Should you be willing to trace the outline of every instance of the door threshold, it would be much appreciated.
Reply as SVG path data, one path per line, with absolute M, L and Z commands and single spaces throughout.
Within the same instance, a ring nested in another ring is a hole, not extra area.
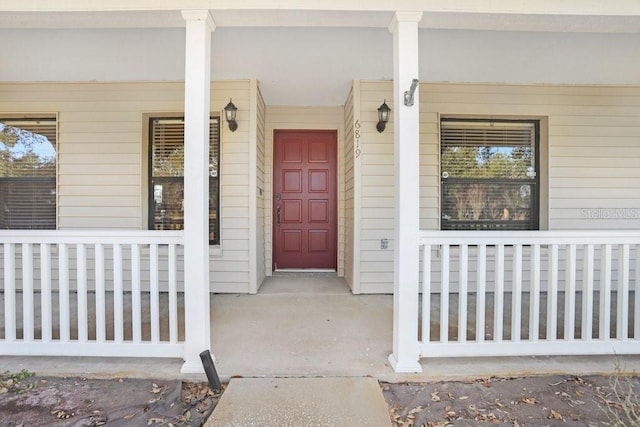
M 337 269 L 312 269 L 314 268 L 308 269 L 307 269 L 285 268 L 287 269 L 275 269 L 274 272 L 283 273 L 289 273 L 287 272 L 294 273 L 335 273 Z

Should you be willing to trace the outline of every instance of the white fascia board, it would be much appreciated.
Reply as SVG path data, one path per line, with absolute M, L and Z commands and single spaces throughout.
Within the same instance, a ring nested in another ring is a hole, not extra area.
M 490 2 L 475 0 L 397 0 L 393 2 L 378 0 L 363 2 L 359 0 L 326 0 L 322 2 L 310 2 L 306 0 L 236 0 L 232 2 L 220 0 L 3 0 L 0 4 L 0 28 L 153 28 L 184 27 L 178 11 L 185 10 L 210 10 L 220 27 L 386 27 L 395 12 L 424 12 L 420 28 L 441 29 L 524 31 L 640 33 L 640 0 L 542 0 L 526 2 L 512 0 L 495 0 Z
M 310 2 L 306 0 L 236 0 L 232 2 L 228 0 L 4 0 L 0 5 L 0 11 L 30 11 L 34 12 L 57 11 L 110 11 L 202 9 L 217 10 L 285 10 L 328 11 L 421 11 L 426 13 L 433 12 L 453 12 L 566 15 L 640 15 L 640 2 L 633 0 L 609 0 L 605 2 L 601 0 L 537 0 L 533 3 L 513 0 L 494 0 L 490 2 L 474 0 L 432 0 L 428 2 L 421 0 L 370 0 L 366 2 L 359 0 L 325 0 L 321 2 Z

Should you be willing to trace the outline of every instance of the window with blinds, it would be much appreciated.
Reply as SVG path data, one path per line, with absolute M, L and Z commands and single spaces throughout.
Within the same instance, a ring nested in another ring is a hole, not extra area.
M 55 117 L 24 118 L 18 119 L 0 117 L 0 229 L 56 229 L 56 165 L 57 133 Z
M 441 146 L 440 158 L 441 184 L 441 230 L 533 230 L 539 227 L 538 207 L 539 203 L 539 156 L 539 123 L 535 121 L 442 119 L 440 124 Z
M 149 228 L 157 230 L 182 230 L 184 226 L 184 120 L 180 118 L 156 118 L 150 120 L 150 165 L 149 169 L 150 175 L 149 201 L 150 209 Z M 219 118 L 213 116 L 210 120 L 209 162 L 209 238 L 210 244 L 219 244 L 219 183 L 220 137 Z

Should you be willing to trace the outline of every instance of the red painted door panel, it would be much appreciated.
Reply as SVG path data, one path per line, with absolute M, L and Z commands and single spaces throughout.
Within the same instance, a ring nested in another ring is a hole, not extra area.
M 273 230 L 274 240 L 273 267 L 278 269 L 295 268 L 308 269 L 313 268 L 336 269 L 337 263 L 337 181 L 336 176 L 337 166 L 337 135 L 335 131 L 293 131 L 283 130 L 274 132 L 274 207 Z

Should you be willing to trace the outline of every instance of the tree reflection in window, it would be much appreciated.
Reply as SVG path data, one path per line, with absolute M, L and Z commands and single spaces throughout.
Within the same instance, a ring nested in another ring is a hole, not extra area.
M 21 119 L 0 119 L 0 228 L 9 229 L 55 229 L 56 225 L 56 122 L 53 118 Z
M 530 121 L 467 121 L 443 119 L 441 123 L 441 174 L 442 196 L 441 229 L 534 229 L 538 228 L 537 201 L 537 168 L 536 155 L 538 123 Z

